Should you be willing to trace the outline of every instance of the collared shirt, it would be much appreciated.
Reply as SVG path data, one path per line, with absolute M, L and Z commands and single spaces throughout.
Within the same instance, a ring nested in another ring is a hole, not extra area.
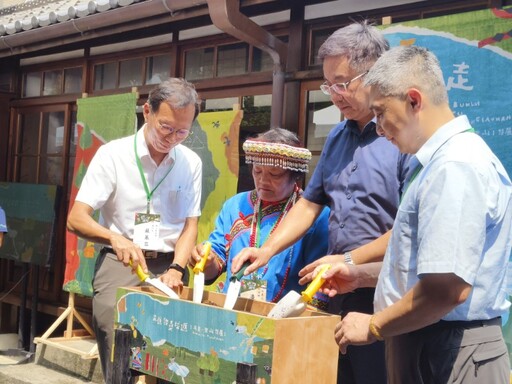
M 416 154 L 415 158 L 423 167 L 406 191 L 399 209 L 378 282 L 375 297 L 375 310 L 379 311 L 401 299 L 420 280 L 423 274 L 453 273 L 472 286 L 471 294 L 465 302 L 459 305 L 445 316 L 443 320 L 483 320 L 503 315 L 509 307 L 508 296 L 505 289 L 507 269 L 512 243 L 512 184 L 502 164 L 478 135 L 467 131 L 470 127 L 469 122 L 465 116 L 460 116 L 438 129 Z
M 400 154 L 396 146 L 376 134 L 374 121 L 369 122 L 361 133 L 355 121 L 345 120 L 332 129 L 328 136 L 315 171 L 302 197 L 317 204 L 329 206 L 331 210 L 329 221 L 329 245 L 328 254 L 339 254 L 354 249 L 375 239 L 391 229 L 399 201 L 400 194 L 407 171 L 408 156 Z
M 100 210 L 100 223 L 107 228 L 128 238 L 133 238 L 135 213 L 146 213 L 147 197 L 136 162 L 134 146 L 134 135 L 112 141 L 100 147 L 91 162 L 75 199 L 87 204 L 96 210 Z M 200 209 L 202 174 L 202 164 L 198 155 L 183 145 L 176 145 L 158 166 L 151 157 L 143 135 L 144 125 L 136 135 L 138 153 L 149 189 L 153 190 L 163 177 L 164 179 L 152 195 L 150 213 L 160 214 L 160 233 L 161 245 L 157 250 L 165 252 L 173 251 L 184 226 L 186 218 L 200 216 Z M 171 166 L 172 170 L 167 174 Z

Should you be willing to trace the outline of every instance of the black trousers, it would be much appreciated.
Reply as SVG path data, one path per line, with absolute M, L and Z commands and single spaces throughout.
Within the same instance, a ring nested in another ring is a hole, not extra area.
M 371 344 L 363 346 L 348 346 L 346 355 L 339 354 L 338 361 L 338 367 L 337 384 L 386 384 L 387 380 L 385 360 L 385 349 L 384 342 L 376 342 Z M 371 314 L 373 313 L 374 288 L 362 288 L 353 292 L 336 296 L 330 300 L 328 312 L 343 316 L 350 312 L 359 312 Z

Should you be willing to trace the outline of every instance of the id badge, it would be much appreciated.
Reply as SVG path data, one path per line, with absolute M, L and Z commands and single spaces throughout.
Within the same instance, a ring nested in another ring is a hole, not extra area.
M 160 220 L 160 214 L 135 213 L 135 220 L 133 242 L 138 245 L 143 249 L 148 250 L 158 250 L 159 242 Z

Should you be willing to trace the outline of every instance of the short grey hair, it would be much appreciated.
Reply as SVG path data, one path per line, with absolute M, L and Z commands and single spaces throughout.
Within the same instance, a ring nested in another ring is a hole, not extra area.
M 194 119 L 196 118 L 199 112 L 199 98 L 194 85 L 183 78 L 169 78 L 158 85 L 149 92 L 148 103 L 150 106 L 153 113 L 158 112 L 160 105 L 164 102 L 168 104 L 173 109 L 182 109 L 190 105 L 195 105 L 195 112 Z
M 318 57 L 323 61 L 327 57 L 333 57 L 342 56 L 348 59 L 350 67 L 360 72 L 368 70 L 379 57 L 389 49 L 389 44 L 381 32 L 367 20 L 358 23 L 354 23 L 337 30 L 331 35 L 327 39 L 321 46 L 318 53 Z
M 375 88 L 379 94 L 385 97 L 392 97 L 405 98 L 408 90 L 411 88 L 416 88 L 426 94 L 435 106 L 448 103 L 448 96 L 444 81 L 443 75 L 439 61 L 435 55 L 425 48 L 416 46 L 400 46 L 391 49 L 379 58 L 366 76 L 363 81 L 364 86 L 371 86 Z

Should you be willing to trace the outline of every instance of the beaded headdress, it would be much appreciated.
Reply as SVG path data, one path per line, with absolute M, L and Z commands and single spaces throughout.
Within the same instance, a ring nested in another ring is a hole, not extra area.
M 291 146 L 286 144 L 252 140 L 246 140 L 243 145 L 243 150 L 245 151 L 247 164 L 253 164 L 261 166 L 272 166 L 299 172 L 308 172 L 308 164 L 311 158 L 311 152 L 305 148 Z

